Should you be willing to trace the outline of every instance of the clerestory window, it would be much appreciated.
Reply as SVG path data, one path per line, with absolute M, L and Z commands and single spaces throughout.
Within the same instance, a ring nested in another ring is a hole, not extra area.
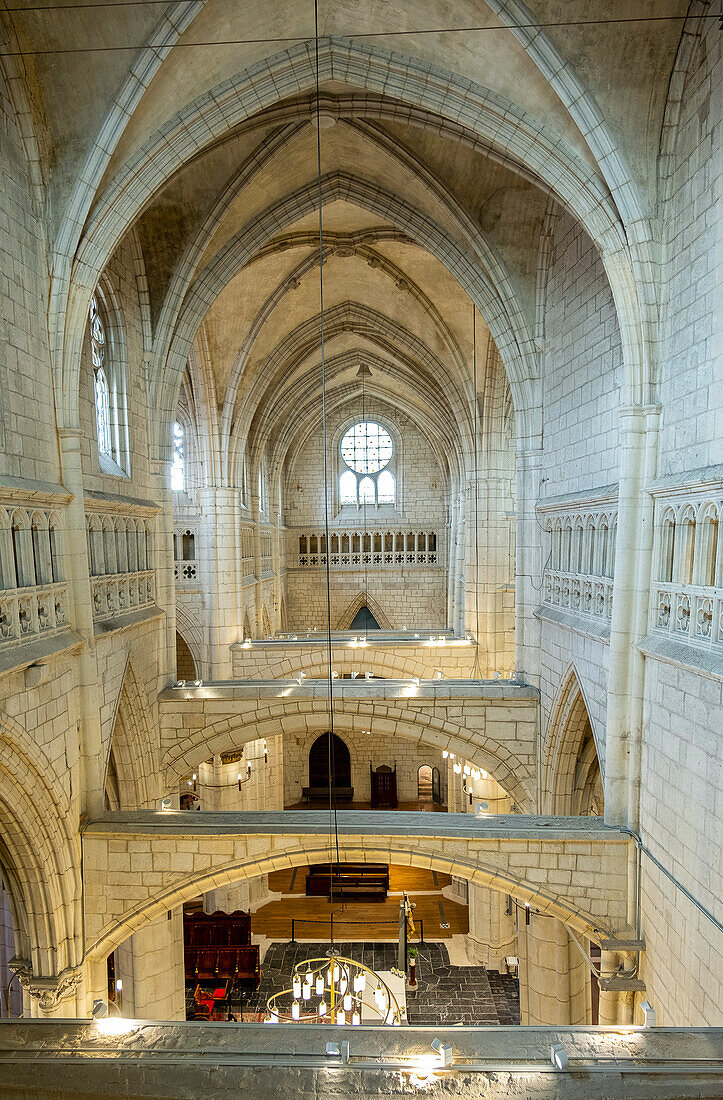
M 185 437 L 184 427 L 177 421 L 172 425 L 172 455 L 171 478 L 171 490 L 176 491 L 183 491 L 186 487 Z
M 98 290 L 91 298 L 89 312 L 89 332 L 94 391 L 98 448 L 101 468 L 106 473 L 126 476 L 128 465 L 128 445 L 125 396 L 125 377 L 120 356 L 120 341 L 109 341 Z

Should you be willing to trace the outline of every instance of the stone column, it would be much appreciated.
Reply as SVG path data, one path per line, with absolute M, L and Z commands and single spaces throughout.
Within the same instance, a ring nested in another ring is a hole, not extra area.
M 159 1020 L 185 1020 L 185 982 L 182 910 L 179 908 L 142 927 L 115 950 L 116 979 L 122 980 L 122 1015 L 129 1018 Z
M 204 488 L 198 490 L 198 504 L 205 521 L 200 535 L 204 542 L 203 549 L 208 568 L 205 589 L 209 603 L 210 636 L 209 645 L 209 676 L 213 679 L 231 679 L 232 673 L 231 644 L 238 640 L 241 626 L 238 621 L 240 604 L 236 585 L 237 577 L 236 542 L 238 491 L 232 488 Z
M 162 508 L 154 523 L 153 558 L 156 580 L 156 603 L 165 613 L 165 621 L 159 625 L 162 643 L 158 671 L 158 690 L 162 690 L 176 678 L 176 632 L 173 533 L 173 508 L 171 487 L 171 463 L 158 459 L 151 462 L 154 487 L 154 500 Z
M 9 961 L 16 956 L 16 941 L 13 920 L 10 908 L 9 897 L 0 879 L 0 982 L 2 986 L 2 1000 L 0 1004 L 0 1009 L 3 1017 L 12 1016 L 21 1016 L 23 1009 L 21 988 L 17 980 L 12 981 L 13 974 L 8 965 Z
M 279 810 L 283 810 L 283 743 L 281 735 L 249 742 L 244 748 L 244 756 L 238 761 L 224 765 L 219 756 L 214 756 L 212 764 L 202 763 L 199 768 L 199 788 L 202 808 L 213 812 Z M 253 910 L 269 900 L 268 875 L 261 875 L 249 880 L 244 879 L 208 892 L 204 895 L 203 906 L 206 913 L 218 911 L 230 913 L 236 910 Z M 248 765 L 252 776 L 248 778 Z M 239 789 L 239 774 L 242 780 Z
M 635 995 L 633 991 L 612 991 L 604 990 L 601 986 L 599 1001 L 599 1024 L 611 1026 L 619 1024 L 633 1024 Z M 600 967 L 602 976 L 609 976 L 617 972 L 622 965 L 624 970 L 631 971 L 634 966 L 634 958 L 629 954 L 627 955 L 611 951 L 602 951 Z
M 621 448 L 618 505 L 618 530 L 616 542 L 609 658 L 605 766 L 605 821 L 611 824 L 625 824 L 634 829 L 638 829 L 638 813 L 643 700 L 644 660 L 633 648 L 635 641 L 647 632 L 653 533 L 652 501 L 644 492 L 644 486 L 656 473 L 659 408 L 651 406 L 637 406 L 621 409 Z
M 553 917 L 532 912 L 528 926 L 521 911 L 519 915 L 518 936 L 520 967 L 520 990 L 521 1024 L 526 1025 L 568 1025 L 572 1022 L 570 976 L 570 946 L 568 933 L 563 923 Z
M 491 970 L 497 970 L 501 973 L 507 973 L 505 957 L 517 954 L 514 909 L 507 913 L 508 900 L 506 895 L 495 890 L 469 882 L 468 887 L 468 905 L 469 931 L 467 941 L 468 947 L 467 951 L 468 959 Z
M 534 444 L 523 442 L 517 452 L 517 493 L 515 611 L 515 668 L 523 672 L 530 685 L 539 686 L 540 672 L 540 624 L 533 614 L 541 600 L 543 562 L 540 531 L 535 510 L 540 493 L 542 450 Z
M 497 671 L 507 675 L 514 670 L 515 656 L 512 641 L 514 634 L 513 592 L 509 590 L 516 566 L 509 553 L 509 521 L 506 514 L 511 510 L 512 494 L 511 478 L 500 472 L 481 470 L 479 474 L 476 501 L 474 478 L 470 483 L 467 507 L 468 551 L 466 557 L 466 598 L 465 631 L 477 637 L 478 629 L 480 675 L 488 679 Z M 479 544 L 475 549 L 475 536 Z
M 72 616 L 75 629 L 85 642 L 77 657 L 78 693 L 78 704 L 80 716 L 80 751 L 82 771 L 81 807 L 92 820 L 104 813 L 105 755 L 103 747 L 99 702 L 100 697 L 94 633 L 93 608 L 87 543 L 81 450 L 82 434 L 79 429 L 60 429 L 59 434 L 61 465 L 63 484 L 73 496 L 66 509 L 66 547 L 73 606 Z

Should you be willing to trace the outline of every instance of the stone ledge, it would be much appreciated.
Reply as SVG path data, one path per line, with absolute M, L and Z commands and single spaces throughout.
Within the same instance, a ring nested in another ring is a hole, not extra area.
M 603 1097 L 607 1100 L 659 1100 L 662 1096 L 719 1098 L 723 1087 L 723 1032 L 719 1029 L 615 1027 L 528 1027 L 497 1025 L 478 1027 L 411 1026 L 392 1028 L 365 1026 L 343 1029 L 306 1025 L 128 1021 L 128 1032 L 107 1036 L 91 1021 L 4 1020 L 0 1022 L 0 1087 L 5 1095 L 33 1097 L 48 1095 L 84 1100 L 89 1096 L 150 1098 L 212 1096 L 221 1100 L 236 1098 L 284 1100 L 290 1096 L 357 1096 L 361 1100 L 381 1096 L 449 1096 L 500 1100 L 514 1093 L 538 1100 Z M 456 1063 L 445 1071 L 428 1065 L 434 1037 L 451 1046 Z M 350 1064 L 325 1054 L 327 1041 L 350 1041 Z M 550 1045 L 561 1044 L 570 1061 L 566 1072 L 555 1071 L 550 1062 Z M 416 1086 L 410 1076 L 422 1058 L 427 1079 Z
M 646 658 L 659 660 L 669 664 L 706 675 L 723 682 L 723 655 L 716 650 L 699 648 L 657 634 L 649 634 L 634 646 Z
M 111 619 L 94 623 L 94 634 L 96 638 L 110 635 L 110 634 L 165 615 L 164 611 L 154 604 L 148 607 L 122 615 L 115 616 Z
M 18 670 L 66 651 L 84 645 L 82 637 L 69 629 L 48 637 L 37 637 L 34 641 L 22 644 L 13 645 L 0 651 L 0 676 Z
M 416 687 L 413 695 L 408 695 L 411 678 L 366 680 L 361 678 L 354 680 L 333 680 L 333 698 L 392 698 L 411 699 L 415 701 L 473 698 L 491 702 L 497 700 L 526 702 L 539 700 L 539 689 L 510 681 L 450 680 L 436 681 L 424 681 Z M 282 698 L 287 701 L 297 698 L 313 698 L 328 699 L 329 693 L 328 680 L 314 680 L 306 677 L 300 686 L 296 679 L 215 681 L 205 682 L 201 686 L 167 687 L 159 695 L 159 700 L 166 702 L 189 701 L 195 702 L 265 698 Z
M 458 838 L 481 840 L 520 840 L 541 842 L 568 841 L 630 843 L 630 836 L 618 826 L 606 825 L 602 819 L 591 817 L 550 817 L 517 814 L 479 817 L 469 814 L 436 814 L 402 811 L 361 811 L 337 810 L 338 833 L 346 835 Z M 214 813 L 157 810 L 159 811 L 111 812 L 87 824 L 84 835 L 156 834 L 189 836 L 198 835 L 217 835 L 222 836 L 255 834 L 326 835 L 329 830 L 329 811 L 300 810 Z
M 605 644 L 609 644 L 610 636 L 610 625 L 609 621 L 599 623 L 593 619 L 565 609 L 555 608 L 544 604 L 538 606 L 533 613 L 535 617 L 542 621 L 548 621 L 567 628 L 583 636 L 594 638 Z

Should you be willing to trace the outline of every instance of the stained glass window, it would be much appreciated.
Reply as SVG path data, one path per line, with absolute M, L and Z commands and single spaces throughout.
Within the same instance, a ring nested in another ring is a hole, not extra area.
M 89 319 L 91 342 L 92 363 L 95 369 L 103 367 L 105 360 L 105 348 L 106 342 L 104 325 L 100 315 L 96 296 L 92 295 L 90 304 Z
M 343 434 L 340 447 L 341 460 L 348 469 L 342 471 L 339 477 L 339 504 L 395 504 L 396 482 L 393 472 L 384 468 L 392 461 L 394 446 L 389 432 L 374 420 L 361 420 Z
M 341 445 L 341 455 L 348 466 L 356 472 L 364 474 L 375 473 L 383 469 L 390 461 L 393 451 L 393 444 L 389 434 L 380 424 L 373 422 L 361 422 L 356 424 L 345 433 Z
M 361 421 L 349 428 L 341 440 L 340 451 L 341 457 L 347 469 L 342 472 L 339 479 L 340 504 L 395 504 L 395 476 L 386 468 L 392 460 L 394 448 L 390 434 L 384 427 L 374 421 Z

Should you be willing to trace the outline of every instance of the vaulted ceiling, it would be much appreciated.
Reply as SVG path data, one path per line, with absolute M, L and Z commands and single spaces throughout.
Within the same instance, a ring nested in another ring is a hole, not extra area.
M 54 266 L 82 302 L 95 270 L 129 234 L 139 245 L 148 286 L 154 392 L 160 412 L 170 415 L 189 356 L 195 368 L 196 407 L 202 407 L 226 461 L 222 476 L 234 480 L 234 455 L 267 451 L 279 464 L 318 417 L 321 374 L 317 133 L 320 137 L 326 368 L 331 407 L 358 396 L 360 362 L 371 368 L 370 392 L 405 409 L 442 450 L 462 457 L 469 448 L 473 301 L 480 311 L 477 334 L 484 370 L 488 331 L 499 349 L 518 407 L 535 372 L 536 283 L 545 220 L 567 207 L 597 241 L 607 232 L 625 241 L 628 223 L 655 213 L 656 166 L 666 95 L 687 8 L 680 0 L 529 0 L 526 7 L 509 0 L 320 1 L 320 127 L 317 132 L 312 5 L 292 0 L 217 0 L 73 6 L 18 0 L 0 17 L 33 120 Z

